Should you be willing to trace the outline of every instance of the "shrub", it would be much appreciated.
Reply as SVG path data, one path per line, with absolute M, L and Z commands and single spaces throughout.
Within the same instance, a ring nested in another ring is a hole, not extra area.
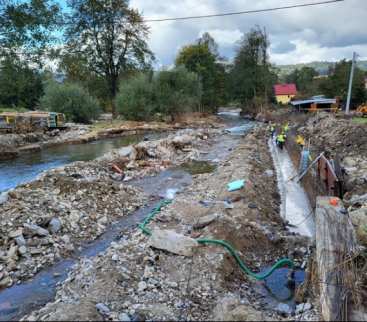
M 199 106 L 201 97 L 201 84 L 197 75 L 192 72 L 188 72 L 185 67 L 180 66 L 170 71 L 162 71 L 157 75 L 155 85 L 155 90 L 157 97 L 157 111 L 164 114 L 174 116 L 181 113 L 193 111 Z
M 149 76 L 144 74 L 140 74 L 128 80 L 123 81 L 120 86 L 119 94 L 117 95 L 116 102 L 117 111 L 121 114 L 127 119 L 134 120 L 147 120 L 151 118 L 155 110 L 156 101 L 154 93 L 153 83 Z
M 68 121 L 84 123 L 89 123 L 98 117 L 101 111 L 98 102 L 94 97 L 90 96 L 88 92 L 79 85 L 70 83 L 61 84 L 55 83 L 49 83 L 46 87 L 44 96 L 42 97 L 40 102 L 41 108 L 50 111 L 64 113 Z
M 153 118 L 153 115 L 157 113 L 174 117 L 175 115 L 186 112 L 195 110 L 200 104 L 201 90 L 201 85 L 197 75 L 195 73 L 189 72 L 183 67 L 179 67 L 169 71 L 162 71 L 151 77 L 149 75 L 141 74 L 121 83 L 119 93 L 116 100 L 117 109 L 122 115 L 128 119 L 139 120 L 148 120 Z

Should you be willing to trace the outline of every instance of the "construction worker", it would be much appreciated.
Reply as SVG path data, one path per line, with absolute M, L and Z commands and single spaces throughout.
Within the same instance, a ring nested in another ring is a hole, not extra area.
M 296 143 L 302 148 L 304 147 L 305 143 L 304 139 L 301 135 L 297 135 L 296 139 Z
M 284 134 L 286 134 L 288 132 L 289 128 L 289 122 L 285 123 L 285 125 L 283 127 Z
M 279 148 L 282 149 L 283 149 L 283 148 L 286 138 L 283 132 L 281 132 L 281 133 L 277 135 L 276 140 L 276 142 Z

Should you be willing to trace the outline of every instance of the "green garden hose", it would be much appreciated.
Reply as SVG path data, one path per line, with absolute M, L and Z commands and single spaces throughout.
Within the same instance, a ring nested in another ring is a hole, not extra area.
M 294 263 L 289 259 L 285 258 L 278 261 L 265 273 L 255 273 L 250 270 L 243 262 L 240 258 L 235 250 L 230 244 L 223 240 L 209 239 L 202 238 L 196 240 L 200 244 L 214 244 L 223 246 L 233 257 L 239 265 L 241 270 L 246 274 L 258 280 L 262 280 L 266 278 L 272 274 L 276 269 L 280 267 L 287 266 L 292 269 L 294 267 Z M 145 234 L 151 236 L 151 231 L 145 227 L 159 211 L 166 205 L 170 204 L 173 201 L 169 200 L 163 200 L 152 210 L 142 223 L 141 222 L 138 226 Z

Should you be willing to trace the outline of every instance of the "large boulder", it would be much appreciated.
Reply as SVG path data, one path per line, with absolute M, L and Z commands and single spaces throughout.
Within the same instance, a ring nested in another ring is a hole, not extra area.
M 357 236 L 359 242 L 364 245 L 367 246 L 367 208 L 360 208 L 349 213 L 353 224 L 356 228 L 356 232 Z
M 216 306 L 213 311 L 212 318 L 213 321 L 264 321 L 269 320 L 261 312 L 256 310 L 248 305 L 241 304 L 239 299 L 232 295 L 227 295 L 227 296 L 219 300 Z
M 177 233 L 171 230 L 166 230 L 154 229 L 151 236 L 149 240 L 149 245 L 155 248 L 164 250 L 178 255 L 191 256 L 193 255 L 193 249 L 199 245 L 196 240 Z

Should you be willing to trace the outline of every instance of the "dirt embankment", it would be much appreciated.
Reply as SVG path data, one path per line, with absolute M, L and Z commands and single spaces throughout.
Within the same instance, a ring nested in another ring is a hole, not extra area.
M 221 122 L 216 116 L 210 115 L 195 114 L 191 115 L 185 115 L 178 119 L 176 123 L 152 122 L 116 121 L 110 122 L 99 122 L 92 125 L 68 124 L 65 130 L 61 130 L 57 129 L 44 132 L 39 132 L 19 134 L 0 134 L 0 159 L 9 159 L 17 157 L 20 153 L 38 151 L 44 148 L 57 145 L 68 144 L 75 144 L 86 143 L 102 139 L 127 135 L 142 134 L 148 132 L 157 132 L 172 131 L 189 127 L 192 128 L 217 128 L 222 126 Z
M 20 186 L 2 196 L 0 204 L 0 288 L 11 286 L 15 282 L 29 278 L 45 266 L 71 254 L 86 241 L 96 239 L 115 221 L 142 206 L 147 200 L 147 196 L 141 191 L 128 185 L 126 182 L 134 178 L 150 175 L 195 156 L 198 146 L 210 143 L 210 138 L 219 134 L 221 130 L 188 130 L 171 134 L 166 138 L 154 141 L 146 141 L 114 151 L 97 160 L 88 162 L 77 162 L 70 165 L 45 172 L 38 180 Z M 113 163 L 123 170 L 122 175 L 113 171 Z
M 124 236 L 101 255 L 93 259 L 83 259 L 69 275 L 68 279 L 57 289 L 56 301 L 24 318 L 42 320 L 84 320 L 117 319 L 125 321 L 146 319 L 153 320 L 209 320 L 258 320 L 281 319 L 276 313 L 264 311 L 262 297 L 254 291 L 255 283 L 240 271 L 239 267 L 223 248 L 214 246 L 193 247 L 193 256 L 181 256 L 149 246 L 150 239 L 137 228 L 120 233 Z M 264 129 L 257 129 L 245 137 L 238 147 L 233 150 L 229 158 L 221 162 L 214 173 L 196 175 L 192 184 L 177 196 L 171 204 L 162 209 L 149 226 L 153 231 L 172 230 L 183 236 L 194 238 L 201 237 L 227 240 L 237 249 L 241 257 L 251 269 L 258 271 L 260 267 L 268 266 L 280 257 L 293 256 L 298 263 L 302 263 L 304 252 L 304 239 L 289 233 L 279 215 L 279 198 L 274 171 Z M 245 188 L 234 192 L 228 192 L 225 184 L 238 179 L 245 179 Z

